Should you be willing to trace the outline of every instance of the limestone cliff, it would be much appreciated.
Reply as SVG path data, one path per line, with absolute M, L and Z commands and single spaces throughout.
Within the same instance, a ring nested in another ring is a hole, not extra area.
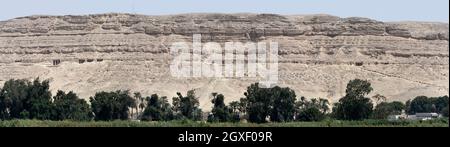
M 353 78 L 369 79 L 375 88 L 373 94 L 383 94 L 391 100 L 406 100 L 419 95 L 436 96 L 449 94 L 449 26 L 445 23 L 411 22 L 382 22 L 365 18 L 341 18 L 329 15 L 297 15 L 285 16 L 273 14 L 192 14 L 157 16 L 151 16 L 128 14 L 99 14 L 82 16 L 28 16 L 0 22 L 0 85 L 9 79 L 42 77 L 40 78 L 52 80 L 51 89 L 73 90 L 86 99 L 97 91 L 125 89 L 142 92 L 147 95 L 154 93 L 171 97 L 179 91 L 183 93 L 191 89 L 196 89 L 203 109 L 210 109 L 210 92 L 224 93 L 227 101 L 237 100 L 242 97 L 246 87 L 256 81 L 245 79 L 189 78 L 173 78 L 169 72 L 169 64 L 173 58 L 169 54 L 169 46 L 176 41 L 192 41 L 192 34 L 202 34 L 202 40 L 223 43 L 229 41 L 239 41 L 243 42 L 271 40 L 279 42 L 279 71 L 280 85 L 292 87 L 299 96 L 327 98 L 334 102 L 344 95 L 346 83 Z

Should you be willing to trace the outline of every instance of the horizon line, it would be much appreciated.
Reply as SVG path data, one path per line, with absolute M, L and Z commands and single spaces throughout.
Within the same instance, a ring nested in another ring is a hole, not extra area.
M 149 14 L 142 13 L 120 12 L 105 12 L 103 13 L 89 13 L 67 14 L 35 14 L 19 16 L 11 18 L 0 20 L 0 22 L 9 21 L 11 20 L 23 18 L 35 16 L 49 16 L 53 17 L 64 16 L 87 16 L 94 15 L 115 14 L 135 15 L 148 16 L 171 16 L 184 15 L 215 14 L 243 15 L 245 14 L 249 15 L 268 14 L 270 14 L 285 16 L 321 16 L 319 15 L 328 16 L 332 16 L 342 18 L 367 18 L 373 20 L 389 23 L 402 22 L 413 22 L 434 23 L 444 23 L 448 24 L 449 23 L 448 19 L 447 21 L 440 21 L 418 20 L 410 20 L 406 19 L 402 20 L 397 20 L 387 21 L 365 16 L 340 16 L 327 13 L 290 13 L 290 14 L 259 12 L 191 12 L 171 13 Z

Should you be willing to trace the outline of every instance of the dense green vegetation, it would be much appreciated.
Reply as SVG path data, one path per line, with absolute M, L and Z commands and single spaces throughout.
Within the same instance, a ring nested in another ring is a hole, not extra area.
M 172 120 L 174 116 L 173 117 L 173 112 L 168 102 L 167 97 L 162 97 L 160 98 L 157 94 L 153 94 L 151 97 L 147 97 L 147 106 L 143 106 L 145 107 L 145 109 L 141 118 L 141 120 L 146 121 L 165 121 Z
M 273 88 L 261 88 L 259 84 L 257 83 L 251 85 L 247 88 L 247 92 L 244 95 L 246 96 L 243 101 L 245 102 L 244 106 L 248 115 L 248 119 L 250 122 L 261 123 L 267 122 L 267 118 L 270 118 L 271 121 L 276 122 L 290 121 L 294 120 L 295 108 L 295 100 L 296 96 L 294 91 L 288 88 L 281 88 L 277 86 Z
M 331 112 L 329 100 L 322 98 L 313 98 L 297 97 L 296 93 L 288 87 L 263 88 L 257 83 L 250 85 L 240 100 L 226 104 L 224 95 L 219 93 L 211 93 L 212 112 L 208 113 L 203 112 L 199 107 L 199 102 L 194 90 L 188 91 L 185 96 L 178 92 L 176 97 L 172 98 L 172 104 L 169 103 L 167 97 L 154 94 L 146 97 L 137 92 L 132 97 L 129 91 L 97 92 L 90 100 L 89 104 L 72 92 L 58 91 L 54 98 L 49 90 L 49 81 L 42 81 L 35 79 L 34 81 L 20 80 L 8 80 L 0 90 L 0 126 L 34 126 L 38 125 L 49 126 L 64 126 L 68 125 L 79 126 L 100 126 L 176 126 L 180 125 L 197 126 L 335 126 L 448 126 L 448 96 L 434 97 L 419 96 L 405 103 L 395 101 L 387 102 L 384 96 L 377 94 L 371 98 L 367 97 L 373 90 L 370 82 L 358 79 L 352 80 L 347 84 L 345 96 L 333 105 Z M 428 122 L 416 121 L 387 121 L 388 116 L 401 114 L 404 112 L 410 114 L 432 112 L 441 114 L 447 118 Z M 143 122 L 129 121 L 138 119 Z M 250 123 L 234 123 L 247 121 Z
M 202 121 L 177 120 L 175 121 L 143 121 L 139 122 L 135 121 L 124 121 L 120 120 L 110 121 L 92 121 L 88 122 L 84 121 L 81 122 L 77 121 L 59 121 L 37 120 L 10 120 L 0 121 L 0 127 L 449 127 L 448 119 L 439 119 L 428 121 L 398 121 L 376 120 L 348 121 L 333 120 L 328 119 L 318 122 L 299 122 L 265 123 L 242 123 L 220 122 L 211 123 Z
M 396 101 L 392 102 L 382 102 L 378 104 L 374 110 L 372 117 L 374 119 L 387 119 L 389 115 L 398 115 L 402 114 L 402 111 L 406 109 L 405 103 L 404 105 L 403 103 Z
M 448 96 L 437 97 L 433 97 L 429 98 L 425 96 L 418 96 L 411 101 L 407 101 L 406 104 L 407 108 L 407 112 L 410 114 L 421 113 L 431 112 L 440 113 L 445 113 L 445 109 L 447 109 L 446 113 L 447 112 L 448 114 L 449 98 Z
M 321 121 L 325 119 L 326 117 L 326 113 L 328 112 L 329 108 L 329 104 L 328 100 L 320 98 L 318 100 L 316 99 L 311 99 L 309 102 L 305 97 L 301 97 L 299 102 L 297 102 L 297 115 L 296 119 L 299 121 Z
M 93 116 L 89 105 L 83 100 L 78 98 L 76 94 L 72 92 L 66 93 L 62 91 L 58 91 L 57 95 L 52 98 L 49 89 L 49 82 L 37 79 L 32 82 L 24 80 L 10 80 L 5 83 L 2 89 L 0 89 L 0 119 L 4 120 L 13 119 L 29 119 L 52 120 L 91 120 L 92 116 Z
M 173 106 L 174 114 L 177 119 L 182 119 L 201 120 L 202 118 L 202 111 L 199 107 L 199 103 L 198 98 L 195 94 L 195 91 L 193 90 L 189 90 L 191 91 L 188 91 L 186 96 L 184 96 L 180 93 L 179 92 L 177 93 L 178 97 L 174 97 L 173 100 Z

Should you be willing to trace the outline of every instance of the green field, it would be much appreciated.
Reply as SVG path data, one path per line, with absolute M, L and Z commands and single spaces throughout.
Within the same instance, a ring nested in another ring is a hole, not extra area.
M 0 121 L 0 127 L 449 127 L 449 122 L 448 117 L 444 119 L 440 119 L 429 121 L 397 121 L 393 122 L 384 120 L 374 120 L 352 121 L 327 120 L 319 122 L 298 122 L 276 123 L 266 123 L 262 124 L 246 123 L 217 123 L 199 122 L 184 120 L 186 121 L 150 122 L 124 121 L 89 121 L 85 122 L 63 121 L 52 121 L 30 120 L 12 120 Z

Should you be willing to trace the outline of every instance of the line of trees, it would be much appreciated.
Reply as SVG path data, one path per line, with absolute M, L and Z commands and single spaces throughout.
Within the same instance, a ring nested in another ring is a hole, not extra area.
M 216 93 L 211 94 L 212 111 L 207 116 L 206 120 L 210 122 L 238 122 L 244 119 L 254 123 L 279 122 L 302 121 L 320 121 L 326 118 L 344 120 L 385 119 L 390 115 L 397 115 L 404 112 L 411 114 L 429 112 L 439 113 L 448 118 L 448 96 L 436 97 L 429 98 L 424 96 L 419 96 L 404 103 L 396 101 L 392 102 L 386 102 L 387 98 L 381 95 L 376 95 L 371 98 L 367 97 L 373 90 L 369 81 L 356 79 L 347 84 L 345 96 L 333 105 L 332 111 L 330 111 L 330 103 L 327 99 L 319 98 L 308 99 L 304 97 L 297 98 L 296 93 L 288 87 L 261 88 L 257 82 L 248 86 L 243 98 L 238 101 L 234 101 L 226 105 L 224 94 Z M 13 119 L 67 120 L 84 121 L 92 120 L 101 121 L 137 119 L 144 121 L 166 121 L 184 119 L 197 120 L 204 120 L 204 113 L 199 107 L 199 102 L 194 90 L 188 91 L 186 95 L 179 93 L 172 100 L 172 104 L 168 103 L 168 97 L 155 95 L 144 97 L 138 92 L 131 96 L 129 91 L 98 92 L 94 96 L 89 98 L 90 106 L 84 99 L 80 99 L 74 92 L 58 91 L 53 98 L 49 88 L 49 81 L 36 79 L 34 81 L 20 80 L 8 80 L 0 90 L 0 120 Z M 373 100 L 377 101 L 375 106 Z
M 56 95 L 52 99 L 49 89 L 49 81 L 42 81 L 36 79 L 32 82 L 25 80 L 8 80 L 0 90 L 0 119 L 4 120 L 7 119 L 29 119 L 52 120 L 64 120 L 68 119 L 73 120 L 91 120 L 93 114 L 90 107 L 87 102 L 81 99 L 73 92 L 66 93 L 62 91 L 58 91 Z

